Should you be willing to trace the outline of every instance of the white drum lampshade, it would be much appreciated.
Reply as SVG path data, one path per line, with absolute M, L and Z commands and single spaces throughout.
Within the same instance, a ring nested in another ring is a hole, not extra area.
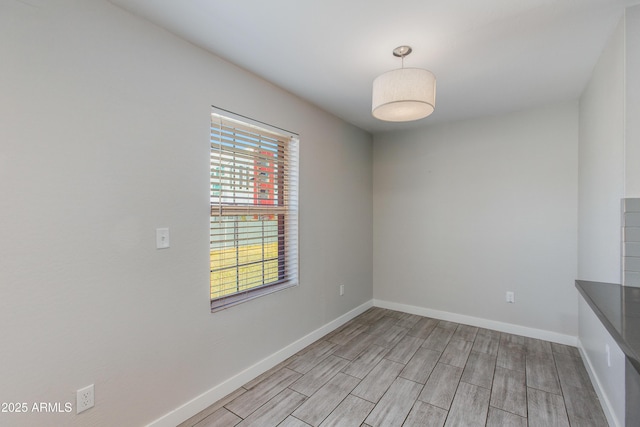
M 413 121 L 429 116 L 435 110 L 436 80 L 434 74 L 428 70 L 413 68 L 402 68 L 387 72 L 377 77 L 373 82 L 372 101 L 372 113 L 375 118 L 385 121 L 396 122 Z

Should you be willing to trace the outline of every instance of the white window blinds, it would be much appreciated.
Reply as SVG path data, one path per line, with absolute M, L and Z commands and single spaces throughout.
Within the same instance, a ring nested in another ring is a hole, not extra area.
M 210 226 L 210 261 L 211 303 L 214 310 L 287 287 L 297 285 L 298 249 L 297 235 L 298 223 L 297 207 L 298 193 L 298 136 L 258 123 L 214 110 L 211 117 L 210 182 L 211 215 Z

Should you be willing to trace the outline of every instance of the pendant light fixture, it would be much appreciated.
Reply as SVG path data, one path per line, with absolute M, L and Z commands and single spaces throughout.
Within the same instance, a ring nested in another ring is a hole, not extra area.
M 413 121 L 429 116 L 435 108 L 436 80 L 434 74 L 427 70 L 415 68 L 404 68 L 404 57 L 410 54 L 413 49 L 409 46 L 400 46 L 393 50 L 393 55 L 402 59 L 402 68 L 387 72 L 377 77 L 373 82 L 372 101 L 372 114 L 375 118 L 385 121 L 398 122 Z

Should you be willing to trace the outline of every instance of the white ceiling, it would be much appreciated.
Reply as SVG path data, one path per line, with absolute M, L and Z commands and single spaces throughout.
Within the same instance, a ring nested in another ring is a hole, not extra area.
M 622 15 L 625 6 L 639 4 L 640 0 L 270 0 L 109 0 L 114 3 L 237 65 L 258 75 L 363 129 L 373 132 L 420 126 L 430 123 L 492 115 L 579 97 L 606 42 Z M 371 84 L 377 75 L 400 66 L 400 60 L 392 55 L 393 48 L 405 44 L 413 46 L 413 53 L 405 59 L 405 66 L 430 69 L 437 77 L 437 109 L 430 117 L 416 122 L 396 124 L 379 121 L 371 116 Z

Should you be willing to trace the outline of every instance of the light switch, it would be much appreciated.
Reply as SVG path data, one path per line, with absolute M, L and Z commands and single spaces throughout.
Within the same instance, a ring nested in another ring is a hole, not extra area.
M 156 245 L 157 249 L 162 249 L 169 248 L 170 246 L 170 240 L 169 229 L 167 228 L 160 228 L 156 229 Z

